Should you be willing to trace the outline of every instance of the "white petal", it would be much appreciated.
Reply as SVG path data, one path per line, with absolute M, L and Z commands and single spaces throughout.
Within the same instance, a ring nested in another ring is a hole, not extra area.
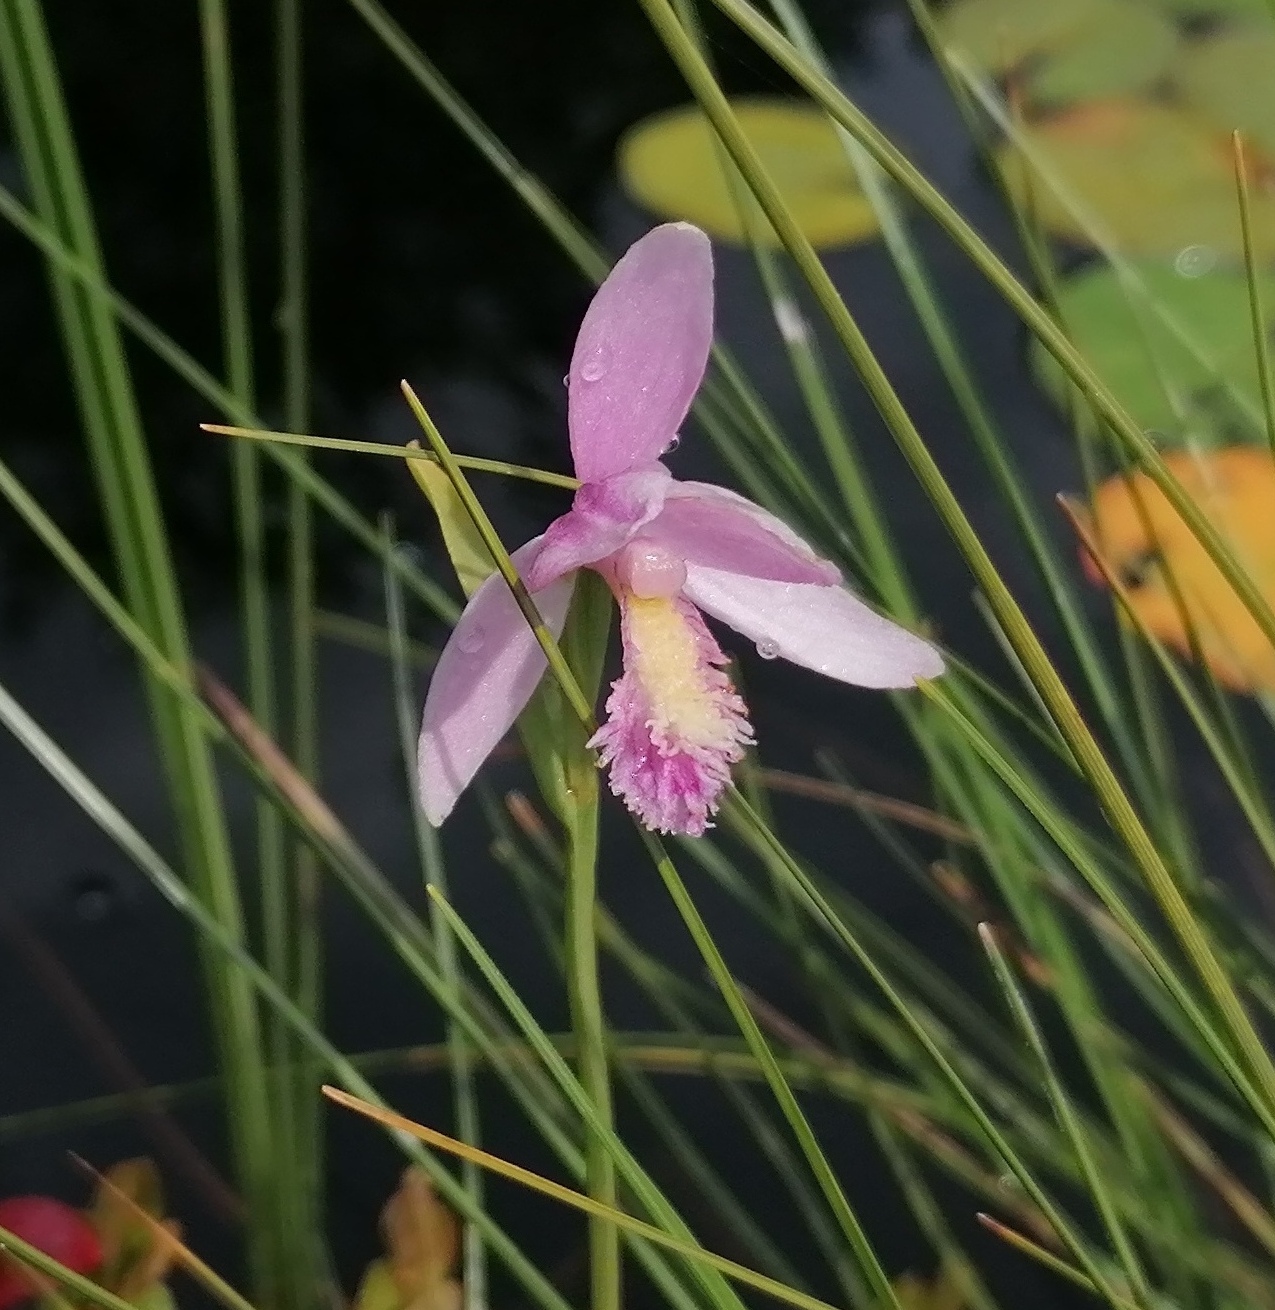
M 705 611 L 753 641 L 766 656 L 777 656 L 849 684 L 879 689 L 912 687 L 918 678 L 937 678 L 944 670 L 944 662 L 934 646 L 874 611 L 843 587 L 765 580 L 690 564 L 683 594 Z

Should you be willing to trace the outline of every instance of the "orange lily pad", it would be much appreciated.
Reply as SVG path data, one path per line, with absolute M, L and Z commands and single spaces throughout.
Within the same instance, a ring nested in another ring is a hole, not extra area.
M 1144 473 L 1110 478 L 1097 489 L 1091 509 L 1097 544 L 1113 572 L 1125 581 L 1132 610 L 1150 633 L 1189 659 L 1192 630 L 1211 672 L 1221 684 L 1238 691 L 1275 690 L 1275 649 L 1167 499 Z M 1165 455 L 1165 462 L 1226 539 L 1269 603 L 1275 602 L 1275 462 L 1267 451 L 1244 446 L 1196 454 L 1178 450 Z
M 1243 258 L 1230 139 L 1183 109 L 1125 98 L 1096 101 L 1022 129 L 1022 142 L 1007 142 L 997 151 L 997 161 L 1017 202 L 1032 210 L 1048 232 L 1086 246 L 1109 242 L 1127 256 L 1174 258 L 1188 249 L 1201 248 L 1216 257 L 1238 262 Z M 1275 258 L 1275 196 L 1258 188 L 1251 197 L 1255 255 L 1263 263 Z
M 767 97 L 744 97 L 732 102 L 741 127 L 757 150 L 804 234 L 817 248 L 853 244 L 876 236 L 878 225 L 873 207 L 861 190 L 837 132 L 821 110 L 798 100 Z M 691 105 L 656 114 L 631 128 L 618 147 L 618 169 L 627 191 L 660 218 L 691 221 L 719 240 L 740 243 L 746 240 L 746 231 L 726 176 L 715 132 L 698 107 Z M 745 188 L 741 191 L 759 219 L 758 230 L 769 245 L 778 246 L 778 239 Z

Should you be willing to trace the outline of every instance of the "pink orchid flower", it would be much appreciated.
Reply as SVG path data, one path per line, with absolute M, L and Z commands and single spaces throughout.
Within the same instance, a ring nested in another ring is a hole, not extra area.
M 605 722 L 590 742 L 609 771 L 611 788 L 649 829 L 698 836 L 708 827 L 734 765 L 754 738 L 745 707 L 722 668 L 728 661 L 704 620 L 705 613 L 750 639 L 765 656 L 783 658 L 843 682 L 874 688 L 904 688 L 943 672 L 943 661 L 933 646 L 871 610 L 842 586 L 841 574 L 771 513 L 730 491 L 711 484 L 676 480 L 659 458 L 671 449 L 705 371 L 712 338 L 713 272 L 709 239 L 689 223 L 658 226 L 630 248 L 596 293 L 579 330 L 568 377 L 568 427 L 576 474 L 582 480 L 570 510 L 511 556 L 553 634 L 564 625 L 576 570 L 590 567 L 606 580 L 620 607 L 624 673 L 612 685 Z M 419 746 L 419 785 L 424 814 L 436 827 L 522 710 L 548 666 L 541 648 L 501 576 L 495 573 L 474 593 L 439 659 L 427 694 Z

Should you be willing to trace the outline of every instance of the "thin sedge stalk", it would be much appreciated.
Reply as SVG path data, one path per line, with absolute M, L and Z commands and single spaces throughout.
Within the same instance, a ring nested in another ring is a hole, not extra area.
M 223 0 L 200 0 L 199 8 L 208 140 L 214 201 L 221 341 L 227 388 L 248 411 L 256 407 L 244 234 L 244 209 L 240 177 L 229 26 Z M 256 1213 L 248 1231 L 254 1288 L 264 1305 L 290 1305 L 300 1284 L 286 1272 L 299 1263 L 288 1250 L 292 1240 L 305 1241 L 309 1217 L 298 1212 L 309 1191 L 298 1185 L 298 1157 L 287 1031 L 281 1022 L 271 1016 L 266 1022 L 271 1069 L 270 1174 L 273 1180 L 269 1213 Z M 255 718 L 272 734 L 276 731 L 276 700 L 265 554 L 265 520 L 259 451 L 236 446 L 231 452 L 234 513 L 239 546 L 241 619 L 248 701 Z M 287 884 L 283 825 L 276 809 L 263 795 L 255 799 L 262 928 L 267 965 L 285 988 L 290 985 L 292 904 Z
M 1084 1131 L 1057 1070 L 1030 1006 L 990 925 L 979 925 L 979 936 L 1010 1011 L 1039 1066 L 1058 1122 L 1068 1140 L 1090 1195 L 1138 1305 L 1147 1310 L 1152 1302 L 1152 1294 L 1140 1262 L 1093 1157 Z M 1104 1277 L 1087 1271 L 1108 1301 L 1115 1303 L 1116 1291 Z
M 1238 208 L 1248 288 L 1254 347 L 1268 443 L 1275 458 L 1275 386 L 1272 382 L 1268 328 L 1262 297 L 1257 262 L 1254 252 L 1248 174 L 1244 142 L 1240 131 L 1235 131 L 1232 136 Z
M 279 314 L 283 421 L 297 431 L 309 426 L 311 376 L 310 367 L 306 166 L 304 128 L 302 0 L 276 0 L 275 17 L 278 184 L 279 188 L 278 244 L 280 267 Z M 286 557 L 289 677 L 288 729 L 292 756 L 301 775 L 314 784 L 319 779 L 317 636 L 315 630 L 314 524 L 311 499 L 296 480 L 288 479 L 286 495 Z M 300 1009 L 316 1024 L 321 1020 L 323 994 L 323 955 L 320 875 L 314 855 L 305 842 L 293 841 L 288 854 L 294 922 L 291 929 L 293 994 Z M 323 1232 L 325 1170 L 323 1120 L 312 1069 L 298 1057 L 291 1111 L 300 1197 L 298 1221 L 313 1235 Z M 293 1056 L 302 1054 L 294 1042 Z
M 203 431 L 251 441 L 293 446 L 309 449 L 327 449 L 406 460 L 439 463 L 436 453 L 411 445 L 400 446 L 390 444 L 310 435 L 297 431 L 286 432 L 202 423 Z M 579 478 L 497 460 L 455 455 L 456 464 L 473 471 L 488 472 L 574 491 L 580 486 Z
M 724 93 L 713 80 L 665 0 L 642 0 L 643 8 L 722 137 L 809 282 L 892 432 L 1003 624 L 1108 817 L 1138 865 L 1165 916 L 1222 1017 L 1232 1041 L 1254 1077 L 1267 1114 L 1275 1116 L 1275 1066 L 1201 923 L 1192 911 L 1019 606 L 1015 602 L 855 322 L 741 128 Z M 1175 479 L 1171 500 L 1203 544 L 1208 534 L 1229 562 L 1230 552 L 1190 500 L 1191 517 L 1178 502 L 1185 496 Z M 1150 444 L 1112 399 L 1109 420 L 1115 428 L 1122 421 L 1135 432 L 1134 450 Z M 1254 602 L 1250 610 L 1264 609 L 1274 639 L 1275 618 L 1248 576 L 1240 578 Z M 1060 347 L 1056 357 L 1073 361 L 1072 347 L 1032 302 Z M 714 0 L 734 17 L 737 0 Z M 1163 477 L 1155 478 L 1168 497 L 1170 491 Z M 955 234 L 959 219 L 948 221 Z M 1082 376 L 1085 366 L 1073 357 Z M 997 264 L 1003 280 L 1010 278 Z
M 416 759 L 417 710 L 401 583 L 388 567 L 383 572 L 395 717 L 402 762 L 411 798 L 417 794 Z M 446 1032 L 457 1137 L 475 1146 L 481 1142 L 479 1112 L 471 1048 L 459 1026 L 449 1019 Z M 487 1272 L 485 1252 L 478 1229 L 468 1224 L 463 1232 L 463 1285 L 465 1310 L 480 1310 L 487 1305 Z M 428 824 L 419 805 L 410 805 L 420 864 L 425 884 L 447 888 L 447 872 L 437 831 Z M 462 995 L 460 966 L 455 941 L 445 920 L 431 905 L 430 925 L 441 975 L 458 1006 Z M 482 1171 L 470 1161 L 461 1168 L 462 1183 L 477 1209 L 485 1205 Z M 387 546 L 394 547 L 393 537 L 386 531 Z

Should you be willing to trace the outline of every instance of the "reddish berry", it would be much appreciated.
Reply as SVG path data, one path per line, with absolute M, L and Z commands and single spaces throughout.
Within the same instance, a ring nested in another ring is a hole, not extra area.
M 82 1274 L 89 1274 L 100 1266 L 102 1259 L 101 1245 L 96 1231 L 83 1214 L 60 1201 L 45 1196 L 23 1196 L 0 1200 L 0 1226 L 19 1237 L 73 1271 Z M 0 1256 L 0 1310 L 7 1310 L 36 1294 L 31 1277 L 17 1261 Z

